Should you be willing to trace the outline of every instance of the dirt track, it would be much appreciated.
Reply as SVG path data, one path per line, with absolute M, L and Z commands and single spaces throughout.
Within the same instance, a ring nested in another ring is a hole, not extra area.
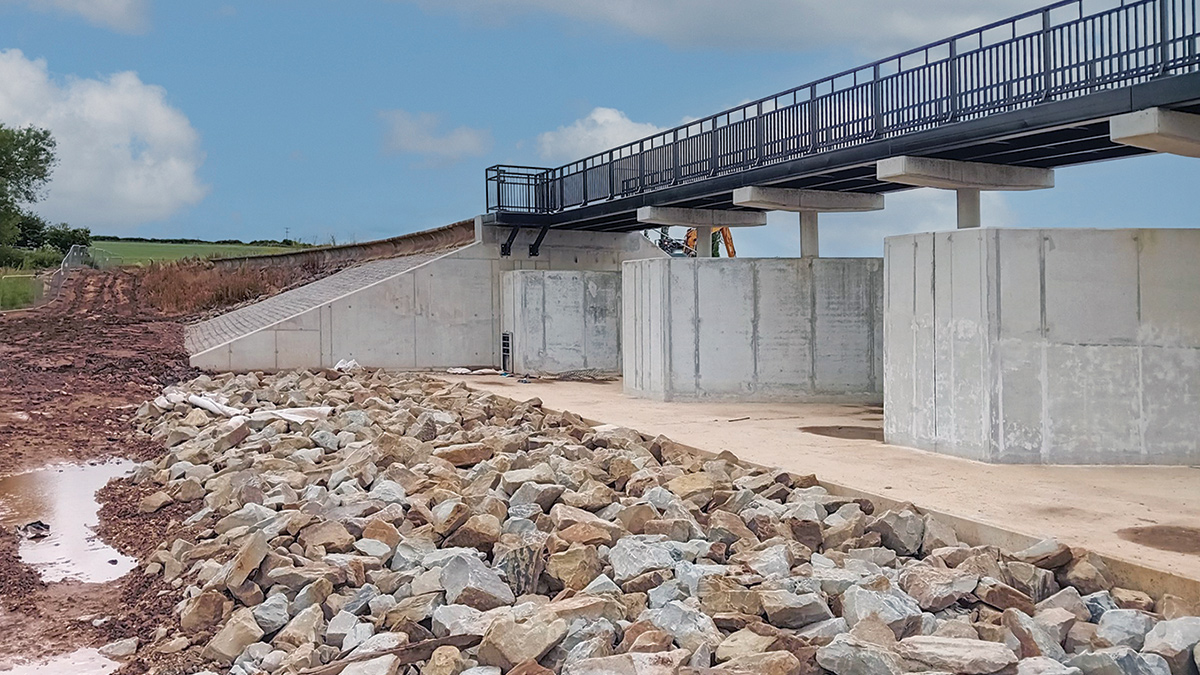
M 112 457 L 142 460 L 159 452 L 152 444 L 135 436 L 127 420 L 139 404 L 159 391 L 163 384 L 189 375 L 181 324 L 157 315 L 136 303 L 140 275 L 123 271 L 79 271 L 66 283 L 60 297 L 49 306 L 33 311 L 11 313 L 0 317 L 0 476 L 17 473 L 58 462 L 75 462 Z M 16 536 L 10 530 L 0 535 L 0 663 L 42 657 L 108 641 L 140 627 L 118 616 L 98 629 L 79 617 L 114 615 L 114 608 L 141 606 L 142 614 L 153 614 L 139 599 L 153 597 L 154 589 L 143 588 L 138 570 L 111 584 L 62 583 L 43 585 L 36 574 L 17 558 Z M 129 508 L 132 487 L 116 482 L 103 492 L 102 533 L 121 552 L 144 555 L 145 533 L 161 534 L 169 525 L 170 514 L 141 517 Z

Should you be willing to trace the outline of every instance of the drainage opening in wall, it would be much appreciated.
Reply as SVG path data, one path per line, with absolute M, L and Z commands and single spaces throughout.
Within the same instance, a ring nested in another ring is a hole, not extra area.
M 854 440 L 870 440 L 882 443 L 884 439 L 883 429 L 878 427 L 842 425 L 834 426 L 807 426 L 799 428 L 801 432 L 836 438 Z

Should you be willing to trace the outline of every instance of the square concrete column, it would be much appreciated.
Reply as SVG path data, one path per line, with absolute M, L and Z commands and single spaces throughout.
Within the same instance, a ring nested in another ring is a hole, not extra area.
M 697 257 L 705 258 L 709 258 L 713 257 L 712 237 L 714 228 L 710 227 L 697 227 L 696 249 Z
M 980 205 L 980 192 L 985 190 L 998 191 L 1022 191 L 1053 188 L 1054 184 L 1054 170 L 1040 168 L 970 162 L 925 157 L 899 156 L 877 162 L 877 180 L 915 186 L 955 190 L 957 194 L 958 229 L 978 228 L 981 224 Z
M 768 210 L 799 212 L 801 229 L 801 258 L 819 258 L 819 213 L 824 212 L 856 212 L 880 210 L 884 207 L 884 195 L 862 193 L 763 187 L 747 187 L 734 190 L 733 201 L 735 205 Z
M 819 258 L 819 212 L 813 211 L 801 211 L 800 216 L 801 238 L 801 258 Z

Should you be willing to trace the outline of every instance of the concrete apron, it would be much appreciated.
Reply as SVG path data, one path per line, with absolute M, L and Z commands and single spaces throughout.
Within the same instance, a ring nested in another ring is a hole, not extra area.
M 894 509 L 909 505 L 916 507 L 920 513 L 933 515 L 952 527 L 961 541 L 973 546 L 994 546 L 1011 551 L 1023 550 L 1042 539 L 1037 537 L 951 513 L 922 507 L 907 501 L 900 501 L 876 492 L 859 489 L 849 485 L 823 480 L 818 476 L 819 484 L 832 494 L 845 497 L 869 499 L 880 510 Z M 1134 560 L 1093 552 L 1108 568 L 1110 575 L 1118 586 L 1145 592 L 1157 600 L 1164 594 L 1172 594 L 1194 603 L 1200 603 L 1200 578 L 1192 578 L 1149 567 Z M 716 459 L 719 454 L 671 439 L 679 446 L 705 459 Z M 489 389 L 472 387 L 469 381 L 456 378 L 451 378 L 477 391 L 490 391 L 509 398 L 511 393 Z M 744 465 L 764 469 L 773 468 L 763 464 L 739 458 Z M 607 423 L 580 415 L 587 424 L 594 426 Z M 548 412 L 563 412 L 543 405 Z

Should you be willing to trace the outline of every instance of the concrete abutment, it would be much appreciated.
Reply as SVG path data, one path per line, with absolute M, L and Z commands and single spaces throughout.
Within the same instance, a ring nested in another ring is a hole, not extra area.
M 1200 254 L 1200 230 L 1155 229 L 1099 230 L 1021 230 L 989 229 L 891 237 L 886 240 L 885 351 L 884 370 L 886 441 L 987 462 L 1010 463 L 1187 465 L 1200 462 L 1200 278 L 1195 262 Z

